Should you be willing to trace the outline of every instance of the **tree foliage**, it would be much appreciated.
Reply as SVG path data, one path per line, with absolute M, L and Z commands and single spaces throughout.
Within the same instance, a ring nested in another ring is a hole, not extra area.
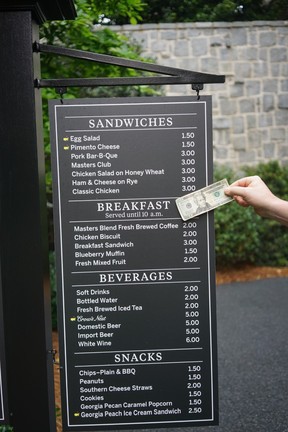
M 153 60 L 141 57 L 141 49 L 140 45 L 132 41 L 128 37 L 116 33 L 101 24 L 106 21 L 114 20 L 116 16 L 127 19 L 129 23 L 135 23 L 139 19 L 143 6 L 142 0 L 76 0 L 77 18 L 73 21 L 51 21 L 44 24 L 40 29 L 41 43 L 55 45 L 103 54 L 107 54 L 128 59 L 148 62 Z M 149 74 L 134 69 L 82 60 L 56 55 L 41 53 L 41 72 L 42 78 L 75 78 L 139 76 Z M 97 88 L 67 88 L 64 98 L 131 96 L 148 96 L 160 93 L 160 89 L 147 86 L 128 86 L 106 87 L 102 86 Z M 48 99 L 59 99 L 59 95 L 53 87 L 48 89 L 42 89 L 44 136 L 46 171 L 46 187 L 48 203 L 52 203 L 52 188 L 50 154 Z M 50 238 L 50 244 L 53 244 L 52 215 L 51 208 L 49 214 Z
M 133 42 L 123 35 L 118 34 L 101 25 L 102 21 L 113 19 L 114 16 L 123 17 L 132 23 L 136 22 L 140 17 L 139 13 L 142 9 L 143 5 L 141 0 L 123 0 L 119 1 L 113 0 L 76 0 L 77 18 L 73 21 L 52 21 L 44 24 L 41 29 L 41 41 L 48 44 L 57 45 L 88 51 L 116 56 L 135 60 L 143 60 L 140 55 L 140 46 Z M 96 77 L 137 76 L 141 72 L 130 69 L 70 58 L 52 55 L 42 54 L 41 59 L 42 77 L 56 78 L 79 77 Z M 77 90 L 69 89 L 69 94 L 79 96 L 81 93 L 90 94 L 91 90 Z M 120 93 L 123 93 L 123 89 L 120 89 Z M 138 88 L 136 92 L 140 92 Z
M 283 20 L 288 18 L 288 5 L 287 0 L 224 0 L 218 1 L 212 0 L 208 0 L 204 2 L 200 0 L 181 0 L 181 3 L 177 0 L 167 0 L 164 2 L 161 0 L 146 0 L 146 5 L 142 13 L 142 22 L 147 23 L 165 23 L 180 22 L 219 21 L 232 21 L 271 20 Z M 118 15 L 117 20 L 117 24 L 126 24 L 129 22 Z

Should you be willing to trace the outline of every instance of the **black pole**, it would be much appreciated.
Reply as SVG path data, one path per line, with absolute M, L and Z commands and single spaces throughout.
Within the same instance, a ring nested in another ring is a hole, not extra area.
M 12 11 L 8 12 L 0 10 L 0 194 L 0 240 L 1 278 L 3 294 L 4 321 L 8 392 L 10 419 L 15 432 L 39 431 L 44 432 L 56 431 L 53 380 L 52 341 L 50 310 L 50 294 L 48 278 L 48 259 L 45 187 L 44 154 L 42 138 L 42 116 L 40 91 L 34 88 L 34 78 L 40 75 L 39 58 L 32 51 L 32 43 L 38 39 L 38 25 L 34 22 L 30 11 Z

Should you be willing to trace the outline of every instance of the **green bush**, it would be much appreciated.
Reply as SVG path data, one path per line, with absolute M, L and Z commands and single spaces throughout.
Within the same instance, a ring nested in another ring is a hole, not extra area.
M 218 266 L 228 266 L 234 264 L 248 263 L 257 265 L 274 266 L 284 266 L 288 265 L 288 232 L 287 228 L 272 220 L 260 218 L 251 207 L 247 208 L 241 207 L 235 203 L 231 203 L 219 208 L 215 211 L 216 261 Z M 288 200 L 288 167 L 281 167 L 277 161 L 272 161 L 266 164 L 262 163 L 254 167 L 242 167 L 243 175 L 259 175 L 265 182 L 274 194 L 284 199 Z M 221 166 L 216 166 L 214 175 L 216 180 L 226 177 L 229 183 L 235 180 L 237 176 L 233 171 Z
M 254 167 L 244 167 L 244 171 L 247 176 L 255 175 L 259 175 L 265 182 L 274 194 L 284 199 L 288 200 L 288 166 L 282 166 L 276 161 L 271 161 L 267 163 L 261 163 L 257 166 L 253 168 Z
M 216 241 L 215 245 L 216 259 L 218 265 L 225 266 L 238 263 L 255 263 L 258 249 L 260 245 L 260 241 L 258 231 L 258 218 L 250 208 L 244 210 L 234 202 L 215 210 L 215 229 Z

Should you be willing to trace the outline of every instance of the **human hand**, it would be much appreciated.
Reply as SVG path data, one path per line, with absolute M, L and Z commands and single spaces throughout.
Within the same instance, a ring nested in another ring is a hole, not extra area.
M 249 177 L 242 178 L 233 183 L 225 190 L 225 194 L 234 198 L 236 202 L 240 205 L 244 207 L 252 206 L 257 214 L 263 217 L 271 217 L 271 212 L 275 203 L 275 202 L 279 200 L 270 190 L 259 176 L 251 176 Z

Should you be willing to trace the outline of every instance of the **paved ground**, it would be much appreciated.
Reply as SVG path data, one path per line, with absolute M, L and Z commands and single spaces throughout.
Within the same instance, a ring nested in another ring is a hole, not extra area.
M 219 374 L 219 397 L 220 425 L 216 427 L 169 429 L 167 431 L 214 432 L 288 432 L 288 278 L 276 278 L 258 281 L 228 284 L 217 287 L 218 339 Z

